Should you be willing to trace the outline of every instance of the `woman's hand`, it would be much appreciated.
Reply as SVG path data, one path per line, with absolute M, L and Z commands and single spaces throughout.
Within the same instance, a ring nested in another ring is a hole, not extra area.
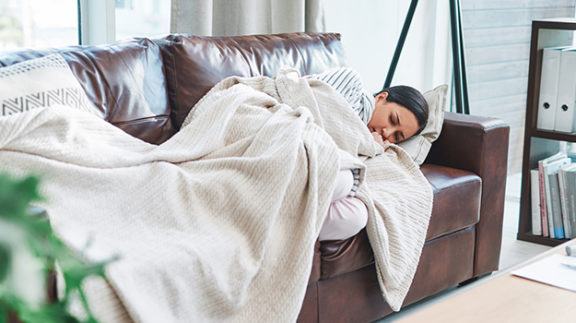
M 377 132 L 371 132 L 372 135 L 375 141 L 384 148 L 389 144 L 389 142 L 388 140 L 384 140 L 381 135 Z

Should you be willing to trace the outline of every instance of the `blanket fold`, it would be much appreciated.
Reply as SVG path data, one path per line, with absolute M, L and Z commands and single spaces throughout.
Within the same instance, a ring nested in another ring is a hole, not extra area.
M 340 97 L 325 83 L 301 78 L 294 70 L 283 70 L 274 78 L 229 78 L 219 83 L 192 109 L 181 130 L 162 145 L 155 146 L 132 137 L 104 121 L 85 113 L 62 107 L 39 109 L 0 119 L 0 160 L 0 170 L 16 175 L 41 174 L 45 205 L 56 233 L 73 249 L 83 250 L 88 236 L 94 243 L 85 253 L 90 260 L 119 254 L 120 259 L 107 267 L 108 281 L 132 319 L 139 322 L 230 321 L 295 321 L 304 297 L 312 263 L 313 247 L 328 209 L 336 172 L 342 168 L 361 168 L 362 178 L 358 194 L 369 208 L 368 232 L 375 255 L 383 296 L 393 309 L 399 309 L 414 274 L 424 239 L 431 210 L 432 193 L 427 181 L 404 151 L 393 145 L 384 150 L 375 143 L 365 126 Z

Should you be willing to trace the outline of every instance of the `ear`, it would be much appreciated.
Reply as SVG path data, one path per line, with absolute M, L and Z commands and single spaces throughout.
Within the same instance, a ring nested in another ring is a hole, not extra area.
M 388 92 L 382 92 L 375 96 L 376 101 L 382 100 L 386 100 L 388 96 Z

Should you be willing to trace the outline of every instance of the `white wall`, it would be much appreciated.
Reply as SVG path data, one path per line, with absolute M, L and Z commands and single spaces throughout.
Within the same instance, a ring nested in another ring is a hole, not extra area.
M 409 0 L 386 0 L 382 1 L 366 0 L 325 0 L 326 22 L 328 31 L 341 33 L 349 65 L 359 71 L 367 88 L 375 92 L 382 88 L 410 4 Z M 451 50 L 448 0 L 427 0 L 419 2 L 391 85 L 403 84 L 412 86 L 422 91 L 426 91 L 439 84 L 450 83 L 452 74 L 451 64 Z

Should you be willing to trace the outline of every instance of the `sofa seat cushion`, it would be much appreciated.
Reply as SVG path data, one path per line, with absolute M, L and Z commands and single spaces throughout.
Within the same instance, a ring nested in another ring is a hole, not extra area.
M 428 241 L 457 231 L 476 224 L 479 220 L 480 202 L 481 197 L 482 181 L 478 175 L 470 172 L 443 166 L 429 164 L 425 164 L 420 168 L 433 188 L 434 198 L 433 207 L 427 234 L 426 241 Z
M 320 252 L 321 256 L 320 273 L 320 280 L 326 279 L 357 270 L 370 265 L 374 263 L 374 257 L 365 228 L 355 236 L 345 240 L 324 241 L 320 242 Z
M 481 178 L 474 173 L 437 165 L 424 164 L 421 169 L 433 188 L 434 198 L 432 213 L 426 239 L 428 241 L 447 235 L 474 225 L 479 221 L 479 212 L 481 192 Z M 361 269 L 374 263 L 374 258 L 366 231 L 363 230 L 351 239 L 332 241 L 321 241 L 320 246 L 321 261 L 320 268 L 320 279 L 326 279 Z M 445 211 L 450 209 L 450 213 Z

